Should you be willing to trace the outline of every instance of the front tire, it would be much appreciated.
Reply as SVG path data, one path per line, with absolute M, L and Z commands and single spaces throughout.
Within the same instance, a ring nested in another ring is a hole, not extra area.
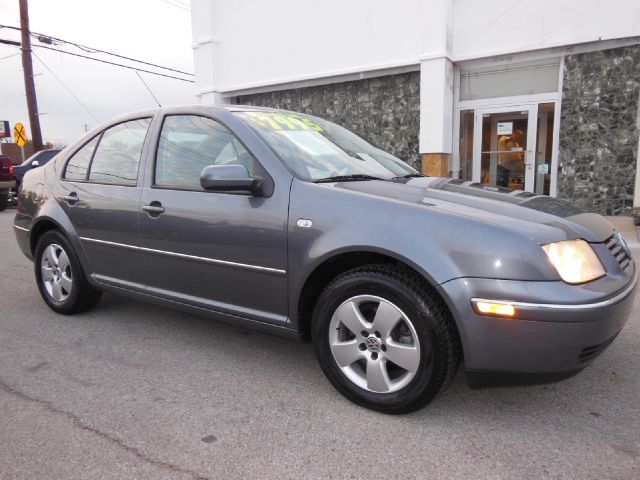
M 414 411 L 426 405 L 448 386 L 455 375 L 461 359 L 460 343 L 453 319 L 441 298 L 414 272 L 388 265 L 369 265 L 351 270 L 334 279 L 325 289 L 317 301 L 312 320 L 314 348 L 321 367 L 329 380 L 346 398 L 362 406 L 387 413 L 399 414 Z
M 46 304 L 57 313 L 66 314 L 75 314 L 91 308 L 97 304 L 102 296 L 102 292 L 95 289 L 89 284 L 75 252 L 67 238 L 56 229 L 45 233 L 38 241 L 35 252 L 34 261 L 35 275 L 39 291 Z

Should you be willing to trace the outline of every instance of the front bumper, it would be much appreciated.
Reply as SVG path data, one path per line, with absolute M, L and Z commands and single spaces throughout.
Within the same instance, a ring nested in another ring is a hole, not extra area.
M 461 278 L 440 285 L 438 289 L 449 305 L 458 326 L 464 352 L 465 366 L 472 387 L 487 378 L 487 383 L 539 383 L 567 377 L 585 367 L 610 344 L 623 327 L 629 317 L 638 283 L 635 269 L 622 287 L 608 295 L 602 295 L 608 280 L 577 286 L 568 285 L 563 282 L 532 282 Z M 516 318 L 504 318 L 478 315 L 471 306 L 471 298 L 480 298 L 510 301 L 516 308 Z

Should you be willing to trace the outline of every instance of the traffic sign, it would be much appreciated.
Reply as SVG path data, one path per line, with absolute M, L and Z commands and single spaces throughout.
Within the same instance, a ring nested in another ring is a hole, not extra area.
M 26 131 L 23 124 L 21 123 L 16 123 L 14 127 L 13 133 L 15 142 L 18 146 L 23 147 L 26 143 L 27 139 L 26 135 Z

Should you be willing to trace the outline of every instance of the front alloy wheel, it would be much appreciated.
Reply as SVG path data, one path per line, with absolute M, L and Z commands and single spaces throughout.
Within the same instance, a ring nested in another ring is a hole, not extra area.
M 317 358 L 328 380 L 348 399 L 363 406 L 388 413 L 406 413 L 420 408 L 428 403 L 447 387 L 455 375 L 461 358 L 460 342 L 453 318 L 439 295 L 416 273 L 406 268 L 387 264 L 357 267 L 342 274 L 329 283 L 317 300 L 312 319 L 312 337 Z
M 329 330 L 331 351 L 336 362 L 346 377 L 359 387 L 376 393 L 390 393 L 400 390 L 411 382 L 417 372 L 420 362 L 420 345 L 415 328 L 408 317 L 394 304 L 383 298 L 370 295 L 360 295 L 348 299 L 338 307 L 332 317 Z

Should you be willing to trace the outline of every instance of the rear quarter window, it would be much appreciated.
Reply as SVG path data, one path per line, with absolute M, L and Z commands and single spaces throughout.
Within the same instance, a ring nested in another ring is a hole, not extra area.
M 79 180 L 83 181 L 86 180 L 89 166 L 94 151 L 99 139 L 99 135 L 91 140 L 76 152 L 74 154 L 68 161 L 62 178 L 69 180 Z
M 144 142 L 151 119 L 140 119 L 123 123 L 110 128 L 103 133 L 90 165 L 89 180 L 94 182 L 133 185 L 137 182 L 140 159 Z
M 133 120 L 112 126 L 92 139 L 77 151 L 67 162 L 63 175 L 63 179 L 70 180 L 123 185 L 135 185 L 137 181 L 139 166 L 142 150 L 151 119 L 146 118 Z

